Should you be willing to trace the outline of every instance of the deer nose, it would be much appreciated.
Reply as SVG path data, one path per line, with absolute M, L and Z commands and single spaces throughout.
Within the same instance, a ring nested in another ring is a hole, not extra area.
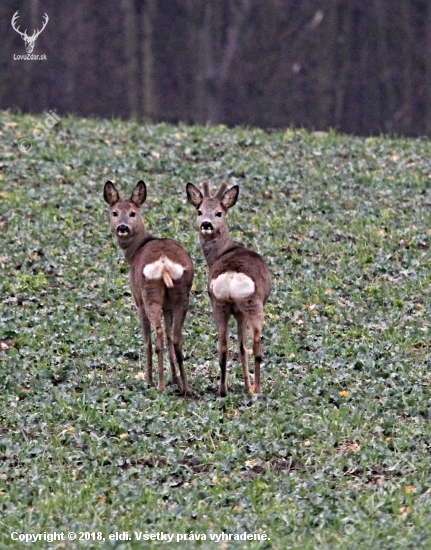
M 205 221 L 201 223 L 201 230 L 206 231 L 212 231 L 213 229 L 213 227 L 211 223 L 207 221 Z
M 116 231 L 121 237 L 121 235 L 128 234 L 130 231 L 127 225 L 123 224 L 121 224 L 117 227 Z

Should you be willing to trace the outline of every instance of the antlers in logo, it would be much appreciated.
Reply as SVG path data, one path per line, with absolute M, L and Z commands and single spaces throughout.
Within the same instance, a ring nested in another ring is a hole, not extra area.
M 31 36 L 27 36 L 27 29 L 23 32 L 19 31 L 19 27 L 20 26 L 16 27 L 16 22 L 19 16 L 19 11 L 17 10 L 13 16 L 11 23 L 14 30 L 19 34 L 20 34 L 24 41 L 26 50 L 29 55 L 33 51 L 36 39 L 46 26 L 49 20 L 47 13 L 44 14 L 43 25 L 40 30 L 35 30 Z

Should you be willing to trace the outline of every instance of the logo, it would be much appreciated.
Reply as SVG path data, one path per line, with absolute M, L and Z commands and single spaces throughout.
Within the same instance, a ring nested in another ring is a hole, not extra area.
M 19 17 L 19 11 L 17 10 L 13 16 L 11 22 L 12 28 L 23 38 L 25 46 L 26 51 L 28 55 L 26 56 L 15 56 L 14 54 L 14 59 L 46 59 L 46 56 L 34 56 L 36 55 L 29 56 L 32 54 L 35 44 L 36 40 L 41 33 L 45 28 L 49 20 L 48 16 L 45 12 L 42 22 L 42 28 L 39 30 L 34 30 L 32 35 L 30 36 L 27 35 L 27 29 L 23 32 L 19 31 L 20 26 L 16 26 L 17 20 Z

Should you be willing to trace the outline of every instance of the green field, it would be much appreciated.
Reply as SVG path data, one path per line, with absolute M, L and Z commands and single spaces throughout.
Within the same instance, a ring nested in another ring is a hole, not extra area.
M 429 549 L 431 545 L 431 430 L 430 426 L 431 312 L 430 216 L 431 210 L 431 143 L 427 140 L 351 137 L 291 130 L 275 133 L 258 130 L 159 125 L 142 126 L 129 122 L 65 118 L 35 139 L 32 130 L 46 118 L 4 113 L 0 113 L 0 286 L 0 526 L 2 547 L 77 548 L 329 549 Z M 128 282 L 128 268 L 109 230 L 107 209 L 102 196 L 104 181 L 111 179 L 125 195 L 142 177 L 146 182 L 149 196 L 143 208 L 146 227 L 156 235 L 177 238 L 194 258 L 196 275 L 183 335 L 187 373 L 196 398 L 181 398 L 171 385 L 163 395 L 146 384 L 144 348 Z M 228 216 L 231 234 L 264 256 L 273 275 L 273 290 L 265 311 L 263 395 L 245 395 L 233 330 L 229 368 L 230 395 L 221 399 L 215 397 L 218 375 L 216 332 L 206 291 L 207 270 L 194 226 L 195 210 L 186 202 L 185 185 L 205 180 L 216 186 L 223 180 L 240 186 L 240 199 Z M 10 534 L 71 533 L 104 540 L 18 542 Z M 172 541 L 139 541 L 136 533 L 173 535 Z M 235 536 L 256 535 L 267 540 L 223 540 L 222 532 Z M 22 153 L 17 145 L 22 138 L 32 138 L 32 149 Z M 128 532 L 131 542 L 109 541 L 114 533 Z

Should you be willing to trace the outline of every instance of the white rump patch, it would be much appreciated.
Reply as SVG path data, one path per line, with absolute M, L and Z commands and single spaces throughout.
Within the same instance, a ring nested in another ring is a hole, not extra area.
M 250 277 L 240 272 L 227 271 L 211 281 L 210 286 L 211 291 L 213 292 L 217 300 L 222 301 L 228 301 L 229 299 L 236 300 L 244 299 L 254 293 L 255 289 L 255 283 Z
M 160 279 L 164 278 L 164 274 L 168 274 L 173 281 L 177 280 L 181 278 L 184 272 L 184 267 L 180 264 L 174 262 L 168 258 L 163 254 L 158 260 L 152 263 L 148 264 L 144 267 L 143 272 L 144 276 L 148 279 Z

